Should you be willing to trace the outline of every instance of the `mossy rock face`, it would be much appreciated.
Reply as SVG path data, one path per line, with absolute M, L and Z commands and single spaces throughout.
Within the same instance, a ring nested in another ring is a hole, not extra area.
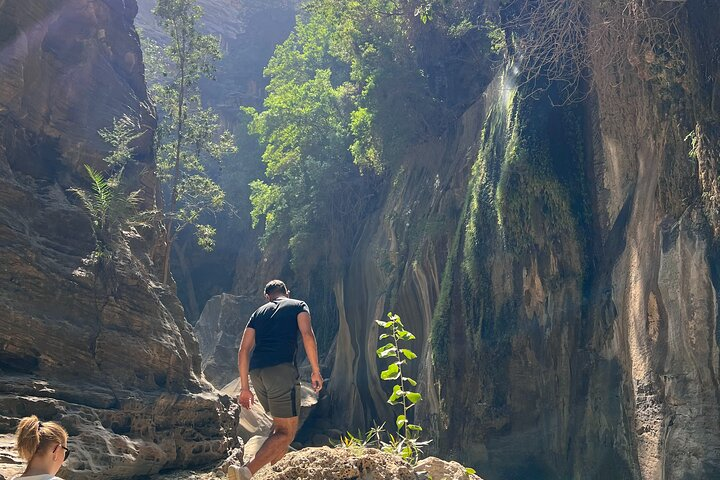
M 545 245 L 549 246 L 551 251 L 559 249 L 558 242 L 576 241 L 583 213 L 583 203 L 584 182 L 582 178 L 582 145 L 578 121 L 579 113 L 572 107 L 558 108 L 529 99 L 521 100 L 517 99 L 515 103 L 510 134 L 502 166 L 502 170 L 496 192 L 497 215 L 508 248 L 519 255 L 526 255 Z M 579 268 L 579 251 L 565 251 L 568 262 Z
M 482 131 L 477 161 L 472 168 L 463 215 L 447 262 L 433 327 L 433 349 L 437 365 L 447 365 L 449 351 L 448 340 L 454 335 L 450 319 L 459 316 L 465 318 L 464 336 L 475 351 L 481 348 L 483 338 L 502 336 L 511 332 L 521 306 L 523 272 L 535 267 L 546 288 L 555 289 L 567 282 L 581 285 L 586 248 L 585 233 L 589 223 L 583 167 L 584 153 L 581 122 L 582 114 L 579 106 L 553 107 L 546 101 L 540 101 L 517 94 L 509 103 L 492 105 Z M 498 289 L 515 291 L 518 295 L 503 295 Z M 462 306 L 452 300 L 452 296 L 463 296 Z M 511 276 L 500 286 L 498 277 Z

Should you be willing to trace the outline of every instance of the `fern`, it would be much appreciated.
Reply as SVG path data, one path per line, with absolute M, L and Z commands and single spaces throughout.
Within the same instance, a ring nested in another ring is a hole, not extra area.
M 137 234 L 137 228 L 141 226 L 149 226 L 148 219 L 156 213 L 152 211 L 138 211 L 142 199 L 140 190 L 132 191 L 128 193 L 122 192 L 122 185 L 120 173 L 107 178 L 100 172 L 87 165 L 84 166 L 90 178 L 91 186 L 90 191 L 79 188 L 72 188 L 68 190 L 77 195 L 83 206 L 89 213 L 96 242 L 96 252 L 101 253 L 106 250 L 116 248 L 128 234 Z
M 94 193 L 94 204 L 91 214 L 93 217 L 93 221 L 97 224 L 98 228 L 101 232 L 105 230 L 107 221 L 107 215 L 113 199 L 113 192 L 107 181 L 102 174 L 85 164 L 85 167 L 92 181 L 92 189 Z

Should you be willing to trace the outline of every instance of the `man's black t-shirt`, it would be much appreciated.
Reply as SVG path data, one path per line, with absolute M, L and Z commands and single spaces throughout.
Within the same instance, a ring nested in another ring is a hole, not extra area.
M 293 299 L 279 298 L 260 307 L 253 313 L 247 327 L 255 329 L 255 345 L 250 364 L 250 370 L 272 366 L 284 363 L 293 363 L 297 347 L 297 337 L 299 329 L 297 321 L 298 314 L 302 312 L 310 313 L 306 302 Z

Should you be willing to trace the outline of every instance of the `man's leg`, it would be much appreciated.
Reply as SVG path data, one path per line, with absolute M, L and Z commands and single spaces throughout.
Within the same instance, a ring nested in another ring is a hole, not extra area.
M 291 417 L 289 418 L 275 418 L 273 421 L 273 429 L 272 433 L 257 452 L 254 458 L 247 466 L 253 475 L 265 465 L 269 463 L 275 463 L 283 457 L 294 438 L 298 427 L 298 417 Z

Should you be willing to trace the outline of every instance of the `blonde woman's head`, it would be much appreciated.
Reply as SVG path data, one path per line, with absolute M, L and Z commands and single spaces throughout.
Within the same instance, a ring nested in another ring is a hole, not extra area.
M 16 432 L 16 444 L 19 455 L 30 464 L 36 462 L 47 470 L 49 474 L 55 475 L 66 458 L 69 451 L 67 447 L 68 434 L 63 427 L 54 422 L 41 422 L 35 415 L 21 419 Z

